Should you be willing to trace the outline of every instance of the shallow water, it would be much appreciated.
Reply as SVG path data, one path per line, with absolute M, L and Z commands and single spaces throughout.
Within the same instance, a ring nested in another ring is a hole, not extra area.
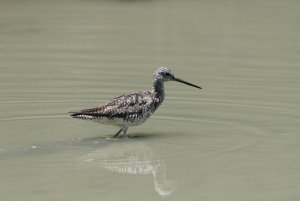
M 121 0 L 109 1 L 2 1 L 0 9 L 0 126 L 0 192 L 2 200 L 159 200 L 163 198 L 167 200 L 269 200 L 300 200 L 299 121 L 300 78 L 299 3 L 295 1 L 130 1 Z M 202 91 L 177 83 L 166 83 L 166 100 L 150 120 L 140 126 L 129 128 L 129 137 L 124 139 L 111 139 L 118 128 L 70 118 L 66 112 L 75 109 L 93 107 L 123 93 L 151 88 L 152 75 L 157 66 L 170 66 L 176 76 L 204 87 Z

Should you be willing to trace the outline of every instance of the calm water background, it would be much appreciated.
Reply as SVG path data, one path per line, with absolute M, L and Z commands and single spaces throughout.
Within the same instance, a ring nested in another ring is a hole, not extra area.
M 259 1 L 219 1 L 139 0 L 35 1 L 10 1 L 0 0 L 0 15 L 0 189 L 1 200 L 171 200 L 244 201 L 249 200 L 292 201 L 300 200 L 300 104 L 300 24 L 300 2 L 271 0 Z M 130 139 L 110 139 L 118 128 L 73 119 L 68 116 L 67 111 L 95 106 L 123 93 L 143 89 L 150 89 L 153 71 L 159 66 L 169 66 L 177 76 L 202 86 L 202 91 L 176 83 L 166 83 L 167 98 L 156 113 L 142 126 L 129 128 Z

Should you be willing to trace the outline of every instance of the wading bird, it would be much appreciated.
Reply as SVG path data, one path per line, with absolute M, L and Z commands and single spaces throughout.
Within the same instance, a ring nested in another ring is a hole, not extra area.
M 136 126 L 141 124 L 145 122 L 154 112 L 160 105 L 163 101 L 165 97 L 164 82 L 169 81 L 175 81 L 183 83 L 187 85 L 202 89 L 201 87 L 190 83 L 183 80 L 175 77 L 169 69 L 165 67 L 160 67 L 154 72 L 153 79 L 153 85 L 152 90 L 148 91 L 140 91 L 122 95 L 117 97 L 106 103 L 94 108 L 89 109 L 85 109 L 77 111 L 70 111 L 71 117 L 80 119 L 89 120 L 105 124 L 113 125 L 121 128 L 113 137 L 122 136 L 119 134 L 123 131 L 123 136 L 126 136 L 127 131 L 129 126 Z

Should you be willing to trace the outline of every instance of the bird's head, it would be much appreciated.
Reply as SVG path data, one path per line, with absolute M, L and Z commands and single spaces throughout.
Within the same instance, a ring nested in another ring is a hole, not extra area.
M 153 76 L 154 78 L 154 80 L 165 81 L 175 81 L 183 83 L 187 85 L 192 86 L 197 88 L 202 89 L 201 87 L 190 83 L 183 80 L 175 77 L 173 73 L 172 74 L 171 70 L 165 67 L 161 67 L 159 68 L 155 71 Z

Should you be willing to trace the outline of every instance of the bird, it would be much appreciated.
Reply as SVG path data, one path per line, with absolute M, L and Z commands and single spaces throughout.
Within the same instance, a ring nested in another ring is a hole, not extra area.
M 165 67 L 160 67 L 153 73 L 153 79 L 152 90 L 140 91 L 124 94 L 120 96 L 114 98 L 110 101 L 93 108 L 74 111 L 69 112 L 71 117 L 85 120 L 89 120 L 100 123 L 105 124 L 116 126 L 120 128 L 116 134 L 112 137 L 123 137 L 127 135 L 127 131 L 130 126 L 136 126 L 141 124 L 145 122 L 156 110 L 162 103 L 165 98 L 164 82 L 173 81 L 179 82 L 199 89 L 203 88 L 178 78 L 173 74 L 169 68 Z

